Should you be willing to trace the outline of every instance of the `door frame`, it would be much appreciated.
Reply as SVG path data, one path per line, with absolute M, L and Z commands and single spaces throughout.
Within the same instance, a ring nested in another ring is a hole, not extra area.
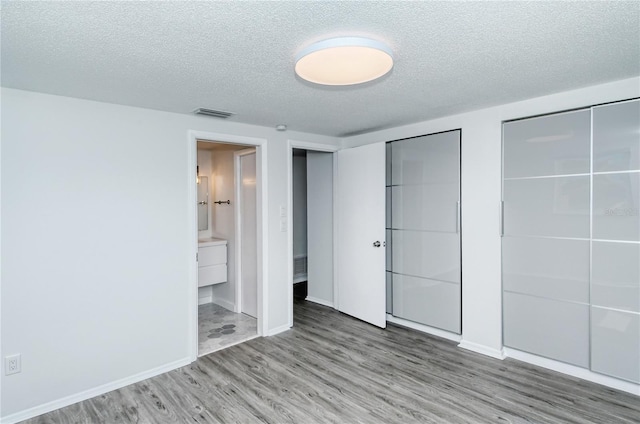
M 256 149 L 256 170 L 257 180 L 256 184 L 257 198 L 257 251 L 258 255 L 257 296 L 257 331 L 259 336 L 267 335 L 268 325 L 268 305 L 266 293 L 268 293 L 268 267 L 267 254 L 268 250 L 267 217 L 268 208 L 267 151 L 267 139 L 204 131 L 191 130 L 187 131 L 187 159 L 185 181 L 187 185 L 187 201 L 189 237 L 187 242 L 190 248 L 187 259 L 189 266 L 187 295 L 188 293 L 188 312 L 189 316 L 188 333 L 188 350 L 192 362 L 198 359 L 198 301 L 197 262 L 198 244 L 196 171 L 197 163 L 197 140 L 210 142 L 245 145 Z
M 238 313 L 242 313 L 242 270 L 241 272 L 242 258 L 241 254 L 242 250 L 242 228 L 241 221 L 243 204 L 241 200 L 241 189 L 242 183 L 241 179 L 242 175 L 240 161 L 241 157 L 256 153 L 256 168 L 258 163 L 257 148 L 251 148 L 234 151 L 234 189 L 235 203 L 236 207 L 234 211 L 235 236 L 236 240 L 235 247 L 235 265 L 234 263 L 236 281 L 235 290 L 235 308 L 234 312 Z M 256 207 L 256 219 L 258 216 L 258 207 Z M 257 185 L 257 177 L 256 179 L 256 187 Z
M 287 146 L 287 225 L 288 238 L 287 245 L 287 258 L 288 264 L 287 283 L 288 309 L 287 314 L 289 327 L 293 327 L 293 209 L 293 148 L 311 151 L 325 152 L 332 153 L 333 159 L 333 238 L 334 242 L 333 249 L 333 260 L 334 264 L 333 277 L 333 304 L 335 309 L 338 304 L 338 281 L 337 264 L 338 256 L 336 243 L 337 237 L 337 213 L 338 209 L 337 192 L 337 152 L 341 149 L 337 146 L 287 139 Z

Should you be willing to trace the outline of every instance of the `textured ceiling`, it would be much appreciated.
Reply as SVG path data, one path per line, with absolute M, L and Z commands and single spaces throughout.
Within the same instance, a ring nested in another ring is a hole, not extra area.
M 585 86 L 640 75 L 640 2 L 288 2 L 2 2 L 2 86 L 188 114 L 198 106 L 236 112 L 230 120 L 268 126 L 285 123 L 289 129 L 338 136 L 361 133 Z M 377 82 L 345 88 L 323 88 L 298 80 L 293 71 L 295 53 L 310 43 L 339 35 L 368 36 L 385 41 L 393 48 L 396 60 L 393 72 Z

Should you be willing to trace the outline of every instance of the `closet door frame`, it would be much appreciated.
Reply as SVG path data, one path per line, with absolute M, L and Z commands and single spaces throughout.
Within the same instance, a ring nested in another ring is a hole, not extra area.
M 392 164 L 391 152 L 393 143 L 450 133 L 458 133 L 457 145 L 458 165 L 458 171 L 457 180 L 458 184 L 457 191 L 456 227 L 457 233 L 457 262 L 459 265 L 459 288 L 458 301 L 460 310 L 458 318 L 459 322 L 458 329 L 454 332 L 424 323 L 417 322 L 398 316 L 393 313 L 393 299 L 391 299 L 391 313 L 387 312 L 387 318 L 395 322 L 396 319 L 404 321 L 410 324 L 414 323 L 418 326 L 425 326 L 431 328 L 447 337 L 448 334 L 459 336 L 462 335 L 462 322 L 463 306 L 462 287 L 463 283 L 462 276 L 462 236 L 463 232 L 462 221 L 463 206 L 462 181 L 462 142 L 463 132 L 462 128 L 453 128 L 453 129 L 424 134 L 393 140 L 386 142 L 387 148 L 387 187 L 388 193 L 387 202 L 387 226 L 386 230 L 387 234 L 388 252 L 388 266 L 385 272 L 387 276 L 391 275 L 391 288 L 388 290 L 393 298 L 393 275 L 398 274 L 391 271 L 393 268 L 393 249 L 395 244 L 392 237 L 393 233 L 392 210 Z

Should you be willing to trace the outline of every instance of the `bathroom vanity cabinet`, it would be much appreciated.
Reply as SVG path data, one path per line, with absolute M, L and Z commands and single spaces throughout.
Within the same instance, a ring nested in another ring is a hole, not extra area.
M 198 250 L 198 286 L 201 287 L 223 283 L 227 281 L 227 241 L 222 239 L 213 238 L 199 239 Z

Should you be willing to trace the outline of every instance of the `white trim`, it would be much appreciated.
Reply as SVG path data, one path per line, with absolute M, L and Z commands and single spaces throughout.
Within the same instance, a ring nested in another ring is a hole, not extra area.
M 314 297 L 308 296 L 304 299 L 307 301 L 315 303 L 321 305 L 333 308 L 335 309 L 334 306 L 333 302 L 332 302 Z
M 505 347 L 504 352 L 506 357 L 514 359 L 545 368 L 575 377 L 636 395 L 640 397 L 640 385 L 593 372 L 587 369 L 568 364 L 510 348 Z
M 506 358 L 505 354 L 504 349 L 495 349 L 487 346 L 472 342 L 463 340 L 458 344 L 458 347 L 494 358 L 502 360 Z
M 226 309 L 230 311 L 234 311 L 234 303 L 222 298 L 217 298 L 213 295 L 211 298 L 211 303 L 213 303 Z
M 273 336 L 282 333 L 291 329 L 291 326 L 287 325 L 283 325 L 283 326 L 278 327 L 270 330 L 266 335 L 267 336 Z
M 626 240 L 620 240 L 602 239 L 592 238 L 591 240 L 595 242 L 617 243 L 636 244 L 640 244 L 640 241 Z
M 191 317 L 189 324 L 189 349 L 192 362 L 198 358 L 198 325 L 197 264 L 193 260 L 197 253 L 197 221 L 195 175 L 197 163 L 197 140 L 228 144 L 240 144 L 256 148 L 256 172 L 257 176 L 258 210 L 257 219 L 258 264 L 257 289 L 258 296 L 257 307 L 257 331 L 260 336 L 266 335 L 269 327 L 268 300 L 265 293 L 269 293 L 268 286 L 268 198 L 267 161 L 268 153 L 267 139 L 229 134 L 190 130 L 188 130 L 188 146 L 189 160 L 187 168 L 188 198 L 188 208 L 191 218 L 188 224 L 191 228 L 189 240 L 190 250 L 189 263 L 193 265 L 190 269 L 189 278 L 189 312 Z
M 213 296 L 211 295 L 206 295 L 208 296 L 199 297 L 198 300 L 198 305 L 208 304 L 213 302 Z
M 261 249 L 258 255 L 258 269 L 262 269 L 262 273 L 258 273 L 258 303 L 257 308 L 258 316 L 257 325 L 258 335 L 263 336 L 267 333 L 269 320 L 269 302 L 266 294 L 269 293 L 268 276 L 268 243 L 269 239 L 268 234 L 268 184 L 267 161 L 268 157 L 266 139 L 265 143 L 256 148 L 256 174 L 260 176 L 257 182 L 258 195 L 259 199 L 257 204 L 261 205 L 260 213 L 257 217 L 258 219 L 257 228 L 258 244 Z
M 333 221 L 334 231 L 334 304 L 337 304 L 337 292 L 336 288 L 337 280 L 337 267 L 335 266 L 337 259 L 337 253 L 335 243 L 337 230 L 336 207 L 336 166 L 337 155 L 335 154 L 340 148 L 337 146 L 288 139 L 287 142 L 287 243 L 288 278 L 287 291 L 288 300 L 287 305 L 288 327 L 293 327 L 293 286 L 294 282 L 293 265 L 293 221 L 292 217 L 293 213 L 293 149 L 296 148 L 307 150 L 333 153 L 334 161 L 334 179 L 333 177 L 334 185 L 333 189 L 334 199 L 334 217 Z
M 189 302 L 187 311 L 189 315 L 188 320 L 188 334 L 187 338 L 189 344 L 188 351 L 192 362 L 197 360 L 198 350 L 198 308 L 199 304 L 198 291 L 198 263 L 196 259 L 198 255 L 198 238 L 197 195 L 197 186 L 195 176 L 197 172 L 197 138 L 193 131 L 188 131 L 187 136 L 188 140 L 187 147 L 188 156 L 186 183 L 188 200 L 187 204 L 190 230 L 189 232 L 187 261 L 189 271 L 187 277 L 188 281 L 187 290 Z
M 338 192 L 338 156 L 337 152 L 334 152 L 333 157 L 333 234 L 333 277 L 334 281 L 333 288 L 333 304 L 335 309 L 339 311 L 339 286 L 338 282 L 339 276 L 337 263 L 338 265 L 339 255 L 337 242 L 338 238 L 338 214 L 339 210 L 338 208 L 339 202 L 337 194 Z M 386 230 L 385 232 L 385 238 L 386 236 Z
M 0 420 L 4 424 L 13 424 L 71 405 L 121 388 L 159 375 L 190 364 L 193 361 L 187 357 L 168 364 L 105 384 L 68 396 L 27 409 L 14 414 L 3 417 Z
M 522 177 L 505 177 L 504 180 L 506 181 L 525 180 L 548 179 L 554 178 L 575 177 L 586 177 L 590 176 L 590 173 L 579 173 L 577 174 L 563 174 L 555 175 L 557 174 L 549 175 L 534 176 Z
M 415 330 L 428 334 L 432 335 L 457 342 L 461 342 L 461 336 L 457 334 L 446 331 L 425 325 L 402 319 L 402 318 L 395 317 L 390 314 L 386 314 L 386 321 L 391 323 Z
M 332 153 L 341 149 L 338 146 L 319 143 L 301 141 L 290 139 L 288 139 L 288 146 L 293 148 L 316 151 L 323 152 L 328 152 Z
M 602 175 L 621 174 L 640 173 L 640 170 L 634 169 L 630 170 L 626 170 L 612 171 L 593 171 L 592 174 L 595 175 Z M 593 123 L 593 118 L 592 121 Z

